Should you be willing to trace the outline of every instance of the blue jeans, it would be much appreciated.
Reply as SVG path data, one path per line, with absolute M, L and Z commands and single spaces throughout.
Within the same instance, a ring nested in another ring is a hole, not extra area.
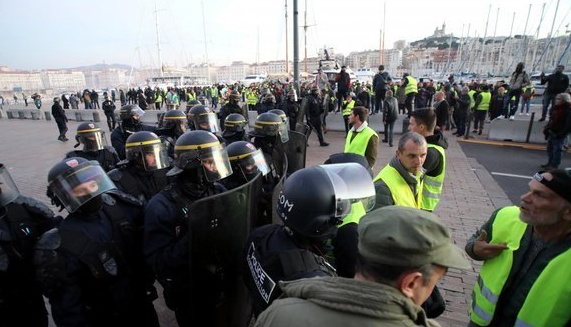
M 390 123 L 386 123 L 385 125 L 385 129 L 384 133 L 385 138 L 390 146 L 393 146 L 393 133 L 395 121 Z
M 561 138 L 556 138 L 550 135 L 547 141 L 548 166 L 557 168 L 560 165 L 561 161 L 562 148 L 564 143 L 565 137 Z
M 532 99 L 523 99 L 522 97 L 522 103 L 520 111 L 523 115 L 524 109 L 525 107 L 526 109 L 526 113 L 529 113 L 530 104 L 530 100 Z
M 557 95 L 553 94 L 544 93 L 543 102 L 542 114 L 541 118 L 544 119 L 547 117 L 548 116 L 546 116 L 549 105 L 551 104 L 550 114 L 551 112 L 554 104 L 555 96 Z

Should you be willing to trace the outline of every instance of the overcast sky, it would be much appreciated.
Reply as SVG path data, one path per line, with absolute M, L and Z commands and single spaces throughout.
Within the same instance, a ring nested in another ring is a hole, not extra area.
M 65 68 L 98 63 L 116 63 L 158 67 L 158 56 L 154 9 L 156 0 L 0 0 L 0 65 L 21 69 Z M 239 60 L 250 62 L 285 59 L 285 0 L 204 0 L 157 0 L 162 61 L 167 65 L 178 66 L 204 62 L 207 56 L 210 62 L 220 65 Z M 498 5 L 500 9 L 496 35 L 509 35 L 514 11 L 513 34 L 523 34 L 530 2 L 532 6 L 526 34 L 535 35 L 540 21 L 542 4 L 546 3 L 543 23 L 539 32 L 541 37 L 545 37 L 551 28 L 557 0 L 507 0 L 499 1 L 433 0 L 386 0 L 386 35 L 385 48 L 392 48 L 394 41 L 404 39 L 410 42 L 432 35 L 436 27 L 446 23 L 446 32 L 458 37 L 467 33 L 470 23 L 470 36 L 484 36 L 488 8 L 492 3 L 487 35 L 494 36 Z M 299 24 L 304 25 L 305 5 L 307 1 L 307 56 L 315 56 L 320 47 L 334 47 L 335 52 L 347 54 L 351 51 L 359 51 L 379 48 L 379 36 L 383 21 L 383 0 L 354 0 L 350 1 L 324 0 L 299 0 Z M 571 21 L 571 0 L 560 0 L 553 34 L 562 35 Z M 288 0 L 289 59 L 293 61 L 293 0 Z M 300 59 L 304 58 L 304 33 L 300 29 Z M 207 54 L 205 49 L 202 4 L 204 8 Z

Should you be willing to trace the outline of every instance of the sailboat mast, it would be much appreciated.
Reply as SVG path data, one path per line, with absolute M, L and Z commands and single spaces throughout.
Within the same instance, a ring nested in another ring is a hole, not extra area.
M 532 72 L 535 71 L 536 63 L 535 61 L 539 44 L 538 40 L 539 36 L 540 27 L 541 27 L 544 16 L 544 14 L 546 3 L 543 3 L 542 10 L 539 23 L 536 31 L 535 40 L 535 45 L 532 58 Z
M 286 45 L 285 48 L 286 52 L 285 61 L 286 76 L 289 76 L 289 62 L 288 35 L 288 8 L 287 4 L 288 0 L 285 0 L 285 41 Z
M 494 28 L 493 41 L 494 44 L 495 45 L 496 37 L 498 20 L 499 16 L 499 12 L 500 8 L 498 6 L 497 10 L 496 19 Z M 495 69 L 495 61 L 493 53 L 492 52 L 491 65 L 491 70 L 495 77 L 496 74 L 495 73 L 494 67 Z M 495 52 L 495 46 L 494 45 L 494 52 Z
M 293 0 L 293 27 L 294 31 L 293 32 L 294 54 L 294 87 L 297 94 L 299 94 L 299 47 L 298 24 L 298 0 Z
M 207 68 L 207 83 L 209 83 L 210 85 L 211 79 L 210 72 L 210 68 L 208 56 L 207 37 L 204 10 L 204 3 L 205 2 L 201 1 L 203 25 L 204 40 L 205 52 L 205 57 Z
M 525 27 L 524 25 L 523 42 L 523 50 L 524 56 L 523 58 L 524 66 L 527 59 L 527 53 L 528 49 L 527 44 L 528 43 L 527 36 L 527 29 L 529 18 L 531 12 L 532 4 L 529 5 L 528 14 L 526 20 Z
M 502 43 L 502 47 L 500 49 L 500 53 L 498 59 L 498 71 L 500 71 L 502 67 L 502 51 L 504 48 L 507 41 L 507 39 Z M 512 17 L 512 21 L 510 30 L 510 34 L 508 38 L 508 39 L 512 37 L 513 27 L 515 21 L 515 17 L 516 13 L 514 12 Z M 504 75 L 507 75 L 507 69 L 504 73 Z
M 385 34 L 386 30 L 385 26 L 386 16 L 386 1 L 384 2 L 383 13 L 383 17 L 382 34 L 381 53 L 381 64 L 384 64 L 384 59 L 385 41 Z
M 160 42 L 159 24 L 158 19 L 157 0 L 155 0 L 155 17 L 156 29 L 157 45 L 158 57 L 160 73 L 160 77 L 164 77 L 164 73 L 163 69 L 161 53 Z
M 307 0 L 305 0 L 305 4 L 304 21 L 304 49 L 305 55 L 304 59 L 305 65 L 305 71 L 307 77 L 308 71 L 308 64 L 307 59 L 308 61 L 307 54 L 307 27 L 308 29 L 307 20 Z
M 553 31 L 557 14 L 560 1 L 561 0 L 557 0 L 556 8 L 554 14 L 552 25 L 549 35 L 549 39 L 541 56 L 540 59 L 541 60 L 546 53 L 553 37 Z M 545 67 L 545 60 L 543 60 L 541 66 L 541 71 L 543 71 Z
M 482 44 L 482 48 L 480 54 L 480 59 L 478 62 L 477 68 L 476 71 L 479 72 L 482 62 L 484 58 L 484 54 L 486 47 L 485 48 L 487 33 L 488 27 L 490 14 L 491 10 L 491 3 L 489 6 L 485 28 L 483 40 Z

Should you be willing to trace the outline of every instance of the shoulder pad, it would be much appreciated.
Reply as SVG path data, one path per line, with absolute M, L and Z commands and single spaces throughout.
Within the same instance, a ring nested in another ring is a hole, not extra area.
M 116 199 L 119 200 L 124 203 L 137 206 L 143 206 L 144 204 L 143 202 L 136 198 L 130 195 L 119 190 L 111 190 L 105 193 L 111 195 Z
M 81 155 L 76 152 L 80 152 L 78 151 L 73 150 L 68 152 L 67 152 L 65 156 L 65 158 L 69 158 L 81 156 Z
M 116 168 L 107 173 L 107 174 L 112 181 L 117 182 L 121 180 L 122 176 L 122 172 L 120 169 Z M 120 163 L 123 162 L 122 160 Z
M 35 246 L 36 250 L 55 250 L 59 248 L 61 244 L 61 237 L 57 228 L 53 228 L 53 229 L 46 231 L 39 239 Z
M 48 218 L 53 218 L 54 214 L 52 210 L 46 205 L 42 202 L 30 197 L 19 195 L 14 202 L 22 205 L 28 210 L 33 213 L 40 214 Z

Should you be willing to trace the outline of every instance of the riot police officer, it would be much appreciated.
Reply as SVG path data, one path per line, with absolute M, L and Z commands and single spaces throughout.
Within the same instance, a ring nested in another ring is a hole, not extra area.
M 284 104 L 284 110 L 288 117 L 290 126 L 290 130 L 296 130 L 296 125 L 298 121 L 298 116 L 302 116 L 300 120 L 303 120 L 303 116 L 300 112 L 300 105 L 297 100 L 296 92 L 292 89 L 288 91 L 286 100 Z
M 238 92 L 234 90 L 230 94 L 228 98 L 228 102 L 222 107 L 219 113 L 220 126 L 224 126 L 225 120 L 230 114 L 239 114 L 243 115 L 244 113 L 242 109 L 239 104 L 241 97 Z
M 25 326 L 38 327 L 48 327 L 47 313 L 40 286 L 37 282 L 33 262 L 33 252 L 38 238 L 45 232 L 55 227 L 61 218 L 54 218 L 53 212 L 44 204 L 34 199 L 21 195 L 5 166 L 0 162 L 0 318 L 0 326 L 7 327 Z
M 224 124 L 225 128 L 222 135 L 228 146 L 233 142 L 242 141 L 246 141 L 245 132 L 245 127 L 247 122 L 245 118 L 240 114 L 236 113 L 232 113 L 225 118 Z
M 186 104 L 185 114 L 189 115 L 188 114 L 191 108 L 195 106 L 201 104 L 198 100 L 194 99 L 190 99 Z M 190 128 L 190 125 L 189 126 Z
M 253 179 L 260 173 L 264 176 L 269 173 L 270 169 L 265 160 L 263 153 L 251 143 L 246 141 L 238 141 L 231 144 L 227 147 L 227 151 L 233 173 L 222 181 L 224 185 L 228 190 L 233 189 L 242 185 Z
M 142 250 L 142 227 L 143 209 L 141 201 L 117 190 L 112 182 L 97 162 L 78 157 L 64 159 L 52 167 L 48 174 L 47 195 L 51 198 L 54 205 L 66 209 L 69 214 L 58 227 L 45 233 L 38 242 L 35 255 L 39 279 L 43 286 L 44 294 L 49 298 L 55 323 L 59 326 L 158 326 L 158 319 L 150 298 L 147 293 L 147 286 L 151 283 Z
M 76 137 L 77 144 L 73 147 L 76 148 L 83 144 L 82 150 L 74 150 L 67 153 L 65 157 L 67 158 L 76 157 L 81 157 L 90 160 L 96 160 L 106 172 L 112 170 L 117 164 L 120 161 L 117 153 L 113 147 L 106 145 L 107 141 L 104 134 L 96 123 L 83 123 L 78 126 Z
M 220 143 L 226 143 L 222 136 L 219 135 L 221 131 L 217 115 L 210 107 L 199 104 L 194 106 L 189 110 L 188 115 L 189 126 L 191 130 L 201 130 L 210 132 L 214 134 L 218 139 Z
M 168 180 L 166 176 L 167 170 L 170 166 L 170 162 L 167 152 L 167 147 L 156 134 L 146 131 L 141 131 L 133 134 L 127 139 L 126 148 L 126 159 L 118 163 L 118 167 L 109 172 L 108 175 L 117 187 L 120 190 L 136 198 L 146 204 L 154 195 L 167 186 Z M 172 110 L 167 113 L 170 113 L 179 110 Z
M 212 318 L 213 301 L 213 289 L 203 290 L 204 283 L 212 277 L 207 268 L 193 261 L 189 251 L 192 233 L 188 226 L 193 216 L 192 207 L 195 201 L 223 192 L 225 188 L 216 182 L 232 173 L 225 147 L 213 133 L 197 130 L 184 133 L 177 141 L 175 147 L 175 167 L 166 174 L 174 177 L 173 182 L 152 198 L 147 205 L 145 215 L 145 253 L 149 264 L 155 271 L 158 280 L 164 288 L 164 296 L 167 306 L 174 311 L 179 326 L 189 326 L 193 323 L 202 322 Z
M 374 205 L 375 193 L 372 178 L 363 167 L 353 163 L 316 166 L 299 170 L 286 179 L 276 205 L 277 213 L 284 225 L 271 224 L 257 228 L 251 234 L 244 249 L 242 262 L 244 279 L 252 297 L 254 314 L 257 315 L 271 304 L 271 302 L 281 294 L 277 281 L 292 280 L 320 276 L 336 276 L 335 269 L 325 260 L 325 241 L 334 235 L 338 226 L 350 211 L 353 203 L 362 202 L 369 211 Z
M 306 108 L 306 119 L 310 128 L 309 130 L 308 139 L 313 129 L 317 135 L 320 145 L 321 146 L 327 146 L 330 144 L 326 142 L 325 143 L 324 139 L 322 127 L 322 116 L 324 112 L 319 95 L 319 89 L 316 85 L 311 88 L 311 93 L 307 97 L 308 99 Z
M 178 110 L 172 110 L 167 112 L 166 112 L 162 118 L 161 126 L 158 132 L 162 141 L 167 145 L 167 150 L 169 157 L 174 158 L 174 146 L 177 140 L 187 129 L 188 124 L 186 115 L 182 111 Z
M 132 134 L 139 131 L 146 131 L 157 132 L 155 127 L 142 124 L 140 120 L 145 113 L 139 106 L 135 104 L 122 106 L 119 110 L 120 125 L 115 129 L 113 131 L 111 135 L 111 144 L 118 154 L 120 159 L 125 159 L 125 143 L 128 137 Z

